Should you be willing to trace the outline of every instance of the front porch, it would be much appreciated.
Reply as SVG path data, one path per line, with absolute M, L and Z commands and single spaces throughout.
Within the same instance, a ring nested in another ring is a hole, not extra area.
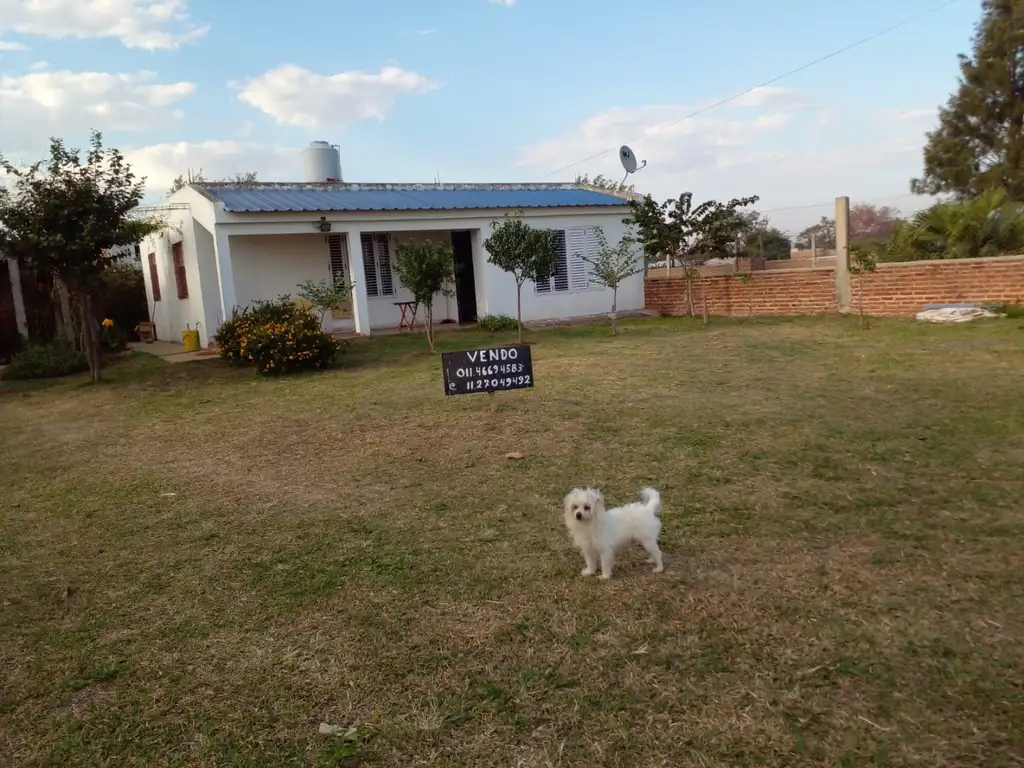
M 220 274 L 222 312 L 228 316 L 230 307 L 243 307 L 286 294 L 298 299 L 299 286 L 306 281 L 343 283 L 352 286 L 352 299 L 324 317 L 324 330 L 341 337 L 399 333 L 404 310 L 407 322 L 412 316 L 412 293 L 402 282 L 394 266 L 397 248 L 401 243 L 432 241 L 450 244 L 454 255 L 455 276 L 449 297 L 438 293 L 433 302 L 434 325 L 441 330 L 475 323 L 486 310 L 484 267 L 486 263 L 481 230 L 430 229 L 366 231 L 354 230 L 308 234 L 247 233 L 244 225 L 232 225 L 224 235 L 218 231 L 216 256 Z M 424 310 L 419 306 L 416 318 L 416 330 L 423 330 Z

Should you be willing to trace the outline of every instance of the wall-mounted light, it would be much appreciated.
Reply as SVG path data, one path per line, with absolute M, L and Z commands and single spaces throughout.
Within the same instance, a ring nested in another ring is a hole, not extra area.
M 319 221 L 313 224 L 314 228 L 322 232 L 330 232 L 332 227 L 331 223 L 326 221 L 326 217 L 322 216 Z

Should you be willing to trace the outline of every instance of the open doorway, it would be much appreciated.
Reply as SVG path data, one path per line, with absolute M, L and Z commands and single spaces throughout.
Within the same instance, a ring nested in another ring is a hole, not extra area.
M 455 282 L 458 320 L 460 324 L 477 322 L 477 311 L 475 277 L 473 261 L 472 234 L 469 230 L 451 232 L 451 239 L 454 256 L 454 262 Z

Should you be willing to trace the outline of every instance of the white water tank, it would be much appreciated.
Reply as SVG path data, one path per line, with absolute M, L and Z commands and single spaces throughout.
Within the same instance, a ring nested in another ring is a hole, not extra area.
M 304 149 L 302 154 L 303 182 L 308 183 L 342 182 L 342 176 L 339 147 L 324 141 L 313 141 Z

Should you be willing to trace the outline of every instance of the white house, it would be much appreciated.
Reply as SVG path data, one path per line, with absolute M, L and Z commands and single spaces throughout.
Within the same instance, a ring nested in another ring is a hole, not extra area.
M 434 321 L 475 322 L 480 316 L 516 313 L 516 289 L 513 277 L 489 263 L 484 244 L 494 222 L 511 212 L 522 210 L 526 223 L 562 232 L 559 269 L 548 282 L 523 286 L 522 309 L 524 321 L 567 319 L 609 312 L 612 292 L 593 283 L 584 257 L 595 257 L 598 227 L 613 246 L 623 234 L 628 208 L 623 197 L 575 185 L 477 184 L 438 185 L 342 183 L 335 148 L 316 141 L 307 152 L 330 151 L 325 163 L 307 162 L 306 183 L 208 183 L 188 185 L 171 195 L 161 209 L 169 227 L 140 244 L 149 308 L 160 339 L 176 340 L 187 326 L 198 328 L 204 346 L 233 308 L 285 294 L 295 296 L 299 282 L 340 279 L 353 286 L 352 310 L 325 318 L 326 330 L 369 333 L 399 326 L 402 302 L 413 298 L 394 272 L 391 260 L 397 242 L 429 238 L 451 242 L 456 259 L 455 296 L 436 298 Z M 643 278 L 637 274 L 618 288 L 619 311 L 643 309 Z

